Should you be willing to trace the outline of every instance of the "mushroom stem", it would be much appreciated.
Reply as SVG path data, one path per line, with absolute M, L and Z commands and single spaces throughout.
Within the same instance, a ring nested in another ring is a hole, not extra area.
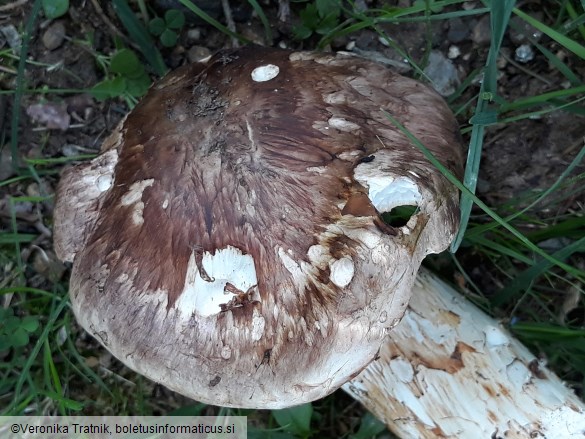
M 583 437 L 585 430 L 585 405 L 558 377 L 549 370 L 497 322 L 427 271 L 421 269 L 413 288 L 413 295 L 404 318 L 389 334 L 379 353 L 379 358 L 373 362 L 357 377 L 343 386 L 344 390 L 361 402 L 401 438 L 512 438 L 553 437 L 564 438 Z

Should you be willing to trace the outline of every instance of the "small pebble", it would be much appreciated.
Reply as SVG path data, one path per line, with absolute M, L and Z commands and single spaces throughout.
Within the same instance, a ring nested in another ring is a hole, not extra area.
M 458 46 L 452 45 L 449 47 L 448 54 L 449 55 L 447 55 L 449 59 L 454 59 L 458 58 L 461 54 L 461 51 Z
M 516 49 L 515 54 L 515 60 L 522 63 L 527 63 L 533 60 L 534 58 L 534 52 L 531 45 L 525 44 L 523 44 Z
M 62 152 L 65 157 L 71 157 L 80 155 L 84 153 L 88 153 L 86 149 L 78 145 L 72 144 L 64 144 L 61 149 Z
M 85 365 L 90 368 L 96 368 L 98 367 L 100 363 L 98 358 L 94 356 L 89 356 L 91 357 L 86 357 L 85 361 Z
M 379 43 L 386 47 L 390 47 L 391 45 L 387 38 L 380 36 L 378 39 Z M 354 43 L 355 45 L 355 42 Z
M 449 20 L 449 29 L 447 35 L 448 40 L 453 43 L 459 43 L 466 39 L 469 34 L 469 27 L 461 18 L 457 17 Z
M 68 335 L 67 331 L 66 326 L 63 326 L 58 330 L 56 339 L 57 341 L 58 346 L 61 346 L 67 341 Z
M 65 27 L 62 21 L 56 21 L 48 27 L 46 31 L 42 34 L 42 42 L 45 47 L 49 50 L 54 50 L 61 46 L 64 40 L 65 36 Z
M 187 54 L 187 57 L 190 62 L 199 62 L 204 59 L 211 55 L 211 51 L 207 48 L 203 46 L 193 46 L 188 50 Z
M 471 34 L 471 38 L 474 43 L 480 46 L 485 46 L 489 44 L 491 40 L 490 15 L 485 15 L 480 19 L 474 27 Z
M 197 27 L 198 28 L 193 28 L 188 30 L 187 33 L 187 38 L 191 41 L 199 41 L 201 38 L 201 29 Z
M 0 33 L 2 37 L 2 40 L 6 42 L 13 51 L 14 53 L 18 53 L 20 50 L 22 42 L 20 34 L 17 30 L 14 25 L 10 24 L 8 25 L 0 27 Z
M 432 51 L 430 54 L 427 67 L 423 70 L 431 81 L 434 88 L 437 92 L 443 96 L 448 96 L 454 92 L 460 83 L 457 70 L 453 63 L 439 51 Z
M 47 102 L 43 103 L 29 105 L 26 110 L 27 115 L 29 116 L 34 123 L 38 123 L 43 125 L 49 129 L 55 129 L 68 130 L 70 123 L 70 116 L 67 111 L 67 106 L 64 102 L 56 103 Z

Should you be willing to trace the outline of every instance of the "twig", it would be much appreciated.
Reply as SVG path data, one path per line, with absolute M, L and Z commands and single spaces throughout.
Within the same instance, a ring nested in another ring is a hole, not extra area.
M 28 2 L 28 0 L 18 0 L 6 5 L 0 6 L 0 12 L 5 12 L 19 7 L 22 6 Z
M 290 17 L 290 5 L 289 0 L 279 0 L 278 12 L 277 14 L 279 21 L 283 22 L 284 23 L 289 23 Z
M 92 5 L 105 24 L 117 35 L 121 37 L 127 44 L 133 44 L 129 40 L 126 35 L 121 32 L 112 22 L 107 16 L 104 12 L 101 6 L 97 0 L 91 0 Z
M 236 32 L 236 28 L 229 3 L 229 0 L 221 0 L 221 2 L 228 29 L 234 33 Z M 232 37 L 232 47 L 236 48 L 239 47 L 239 42 L 236 37 Z

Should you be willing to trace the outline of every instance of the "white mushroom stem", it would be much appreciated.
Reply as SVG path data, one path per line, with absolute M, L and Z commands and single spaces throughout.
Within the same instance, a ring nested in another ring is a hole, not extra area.
M 415 283 L 412 299 L 403 320 L 391 332 L 380 351 L 380 358 L 372 363 L 356 378 L 344 385 L 343 389 L 360 401 L 401 438 L 507 438 L 582 438 L 585 434 L 585 405 L 558 377 L 548 370 L 520 342 L 515 339 L 495 320 L 488 316 L 444 283 L 422 269 Z

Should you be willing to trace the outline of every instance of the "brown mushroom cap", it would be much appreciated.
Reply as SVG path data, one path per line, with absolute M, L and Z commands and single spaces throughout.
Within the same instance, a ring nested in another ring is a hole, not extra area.
M 395 116 L 450 169 L 459 175 L 462 161 L 461 144 L 455 119 L 442 99 L 425 85 L 397 74 L 380 65 L 351 56 L 289 51 L 254 46 L 219 52 L 205 62 L 182 67 L 159 81 L 105 142 L 98 158 L 66 171 L 61 180 L 55 214 L 55 245 L 60 258 L 73 262 L 70 290 L 73 308 L 80 324 L 126 365 L 169 388 L 200 401 L 225 406 L 280 408 L 316 399 L 330 393 L 359 372 L 374 358 L 384 336 L 400 319 L 410 298 L 410 288 L 424 255 L 444 250 L 454 235 L 458 222 L 457 191 L 436 171 L 413 144 L 383 115 L 382 108 Z M 417 205 L 417 211 L 403 227 L 385 225 L 379 214 L 399 205 Z

